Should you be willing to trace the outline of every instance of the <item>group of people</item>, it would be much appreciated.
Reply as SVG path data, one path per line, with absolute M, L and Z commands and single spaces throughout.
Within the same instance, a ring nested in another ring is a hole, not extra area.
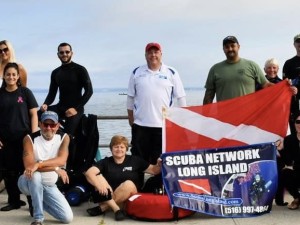
M 31 214 L 34 219 L 33 225 L 38 225 L 43 223 L 45 211 L 63 223 L 70 223 L 73 218 L 73 213 L 68 203 L 56 186 L 57 179 L 61 179 L 63 183 L 69 183 L 69 178 L 65 168 L 69 152 L 68 148 L 70 140 L 69 135 L 75 135 L 81 118 L 84 113 L 84 106 L 93 94 L 92 84 L 87 70 L 82 66 L 72 61 L 73 50 L 69 43 L 61 43 L 58 47 L 57 55 L 62 64 L 52 72 L 48 94 L 40 109 L 31 90 L 27 86 L 27 73 L 23 66 L 15 62 L 14 51 L 9 41 L 1 41 L 0 46 L 0 74 L 4 76 L 0 92 L 0 167 L 8 195 L 8 205 L 1 208 L 1 212 L 19 208 L 26 204 L 20 197 L 20 191 L 27 196 Z M 113 156 L 99 161 L 85 172 L 86 179 L 94 188 L 94 201 L 98 205 L 87 210 L 88 214 L 92 216 L 100 215 L 110 208 L 114 212 L 116 220 L 123 220 L 125 216 L 121 205 L 132 195 L 141 190 L 144 180 L 142 174 L 147 173 L 159 176 L 161 164 L 160 157 L 162 153 L 162 108 L 175 106 L 183 107 L 187 105 L 185 90 L 177 70 L 167 65 L 162 62 L 162 46 L 158 43 L 148 43 L 145 48 L 145 54 L 146 64 L 134 69 L 129 80 L 127 98 L 127 107 L 129 124 L 132 128 L 131 155 L 126 154 L 129 147 L 128 140 L 124 137 L 116 135 L 111 139 L 110 148 Z M 241 96 L 252 93 L 260 89 L 269 87 L 282 80 L 278 77 L 279 66 L 277 60 L 273 58 L 266 61 L 264 69 L 266 76 L 255 62 L 239 57 L 240 44 L 235 36 L 228 36 L 223 39 L 223 50 L 226 56 L 225 60 L 212 66 L 209 71 L 205 86 L 206 90 L 202 104 L 208 104 L 213 102 L 215 97 L 217 102 Z M 293 40 L 297 55 L 285 63 L 283 69 L 283 79 L 287 78 L 292 80 L 291 90 L 294 94 L 291 109 L 291 134 L 278 144 L 283 165 L 278 169 L 281 179 L 279 183 L 283 188 L 279 188 L 276 197 L 276 205 L 287 205 L 283 200 L 283 189 L 286 188 L 294 198 L 293 202 L 287 206 L 291 209 L 299 208 L 300 203 L 297 180 L 300 176 L 299 151 L 300 130 L 299 101 L 298 90 L 300 86 L 300 35 L 296 35 Z M 51 105 L 54 101 L 59 90 L 59 102 L 55 105 Z M 60 125 L 64 128 L 62 132 Z

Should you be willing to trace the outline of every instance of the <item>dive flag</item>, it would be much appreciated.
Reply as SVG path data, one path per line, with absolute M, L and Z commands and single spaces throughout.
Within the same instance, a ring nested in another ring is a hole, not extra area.
M 269 142 L 273 142 L 286 136 L 288 127 L 288 122 L 290 111 L 290 105 L 292 94 L 289 82 L 285 80 L 275 85 L 261 90 L 254 93 L 228 100 L 201 106 L 193 106 L 180 108 L 175 107 L 164 109 L 163 142 L 163 148 L 164 152 L 180 151 L 220 147 L 228 147 L 246 145 Z

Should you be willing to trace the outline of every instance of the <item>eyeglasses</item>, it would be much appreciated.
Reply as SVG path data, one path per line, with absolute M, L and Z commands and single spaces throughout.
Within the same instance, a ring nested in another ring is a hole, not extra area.
M 64 54 L 68 55 L 71 51 L 59 51 L 60 56 L 61 55 L 65 55 Z
M 53 123 L 46 123 L 44 122 L 42 123 L 45 128 L 51 127 L 49 128 L 55 128 L 57 125 L 57 123 L 51 124 Z
M 0 49 L 0 54 L 6 53 L 10 50 L 7 48 L 3 48 L 5 49 Z
M 295 123 L 296 124 L 300 124 L 300 120 L 296 120 Z

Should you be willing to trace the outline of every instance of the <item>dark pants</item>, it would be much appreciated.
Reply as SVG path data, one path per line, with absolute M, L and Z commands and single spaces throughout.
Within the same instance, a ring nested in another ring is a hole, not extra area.
M 136 155 L 139 156 L 147 161 L 152 164 L 156 164 L 158 159 L 162 153 L 162 128 L 157 128 L 138 126 L 140 125 L 133 124 L 132 129 L 132 146 L 131 151 L 132 155 Z
M 275 201 L 278 205 L 279 204 L 284 202 L 284 185 L 282 175 L 282 169 L 283 169 L 285 165 L 281 157 L 277 157 L 277 164 L 278 178 L 278 182 L 277 189 L 275 197 Z
M 64 132 L 72 135 L 75 136 L 78 129 L 79 124 L 84 113 L 84 111 L 83 109 L 77 110 L 77 114 L 73 116 L 69 117 L 66 117 L 65 114 L 65 110 L 63 110 L 57 105 L 50 105 L 52 106 L 48 106 L 48 111 L 53 111 L 57 113 L 58 114 L 61 125 L 64 127 Z M 39 117 L 39 121 L 42 113 L 39 109 L 38 113 Z
M 136 155 L 144 159 L 150 163 L 155 165 L 157 163 L 157 159 L 161 156 L 162 152 L 162 128 L 157 128 L 138 126 L 140 125 L 133 124 L 132 129 L 132 143 L 131 141 L 132 146 L 131 151 L 132 155 Z M 150 185 L 144 185 L 142 192 L 155 192 L 157 189 L 162 187 L 162 179 L 160 173 L 151 179 Z M 144 183 L 144 173 L 140 173 L 140 182 Z
M 300 198 L 299 190 L 298 190 L 300 186 L 300 172 L 299 170 L 283 169 L 282 172 L 282 179 L 284 186 L 291 195 L 292 195 L 294 199 L 299 198 Z
M 24 169 L 22 158 L 23 150 L 22 142 L 23 138 L 19 139 L 21 140 L 7 141 L 3 141 L 3 145 L 4 145 L 3 149 L 1 150 L 0 159 L 0 168 L 8 196 L 8 203 L 12 205 L 19 205 L 20 203 L 20 192 L 17 184 L 19 176 L 23 173 Z

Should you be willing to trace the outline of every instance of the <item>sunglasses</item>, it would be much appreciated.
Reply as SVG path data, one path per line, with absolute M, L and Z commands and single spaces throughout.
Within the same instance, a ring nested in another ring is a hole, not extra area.
M 296 124 L 300 124 L 300 120 L 296 120 L 295 123 Z
M 61 55 L 65 55 L 64 54 L 68 55 L 71 51 L 59 51 L 60 56 Z
M 5 49 L 0 49 L 0 54 L 6 53 L 10 50 L 7 48 L 3 48 Z
M 49 128 L 55 128 L 57 125 L 57 123 L 52 124 L 54 123 L 46 123 L 44 122 L 42 123 L 45 128 L 51 127 Z

